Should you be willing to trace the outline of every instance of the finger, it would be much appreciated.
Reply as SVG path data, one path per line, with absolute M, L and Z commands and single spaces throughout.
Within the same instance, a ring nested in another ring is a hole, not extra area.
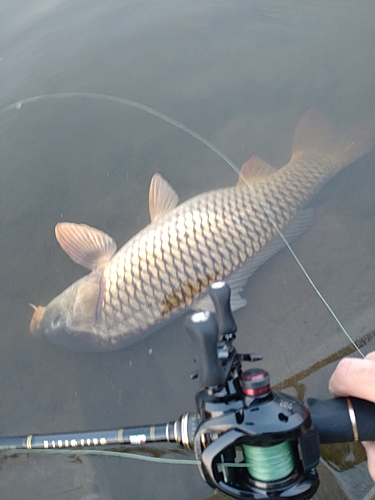
M 371 360 L 375 361 L 375 351 L 374 351 L 370 352 L 370 353 L 366 355 L 365 359 Z
M 373 441 L 368 441 L 362 443 L 366 450 L 368 465 L 369 472 L 373 480 L 375 481 L 375 442 Z
M 375 362 L 373 359 L 343 358 L 337 366 L 329 382 L 329 391 L 335 396 L 353 396 L 375 402 Z

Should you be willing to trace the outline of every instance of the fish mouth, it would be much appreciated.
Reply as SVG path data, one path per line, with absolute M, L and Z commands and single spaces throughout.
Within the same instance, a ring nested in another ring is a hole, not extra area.
M 46 308 L 42 306 L 36 306 L 30 303 L 29 305 L 34 309 L 34 313 L 31 320 L 30 325 L 30 331 L 32 335 L 37 337 L 41 335 L 40 334 L 39 329 L 41 320 L 44 314 Z

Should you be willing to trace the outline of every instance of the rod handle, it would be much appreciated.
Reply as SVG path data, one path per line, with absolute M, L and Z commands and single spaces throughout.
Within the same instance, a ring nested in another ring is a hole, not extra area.
M 313 425 L 318 430 L 321 444 L 357 441 L 375 440 L 375 404 L 365 400 L 352 397 L 341 397 L 328 400 L 319 400 L 312 398 L 307 399 Z

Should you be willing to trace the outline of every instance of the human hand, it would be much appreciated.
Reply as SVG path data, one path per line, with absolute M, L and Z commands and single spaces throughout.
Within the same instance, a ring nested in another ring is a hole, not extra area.
M 329 389 L 333 396 L 338 397 L 352 396 L 370 401 L 375 403 L 375 351 L 368 354 L 364 359 L 356 358 L 343 358 L 337 366 L 329 382 Z M 371 477 L 375 482 L 375 441 L 361 442 L 366 450 L 369 470 Z

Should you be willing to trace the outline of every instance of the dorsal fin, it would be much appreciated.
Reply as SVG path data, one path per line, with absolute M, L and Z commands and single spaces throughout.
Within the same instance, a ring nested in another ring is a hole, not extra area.
M 149 196 L 149 208 L 151 220 L 152 222 L 164 215 L 177 206 L 178 202 L 178 196 L 176 192 L 166 180 L 159 174 L 155 173 L 152 178 L 150 185 Z
M 109 235 L 97 229 L 84 224 L 80 224 L 64 222 L 56 224 L 55 231 L 56 237 L 58 242 L 62 248 L 70 257 L 76 263 L 90 270 L 99 268 L 107 264 L 116 251 L 116 243 Z
M 255 183 L 260 181 L 274 174 L 277 170 L 266 162 L 256 156 L 252 156 L 247 162 L 242 165 L 241 169 L 241 173 L 249 183 Z M 246 183 L 241 176 L 236 185 L 240 186 Z

